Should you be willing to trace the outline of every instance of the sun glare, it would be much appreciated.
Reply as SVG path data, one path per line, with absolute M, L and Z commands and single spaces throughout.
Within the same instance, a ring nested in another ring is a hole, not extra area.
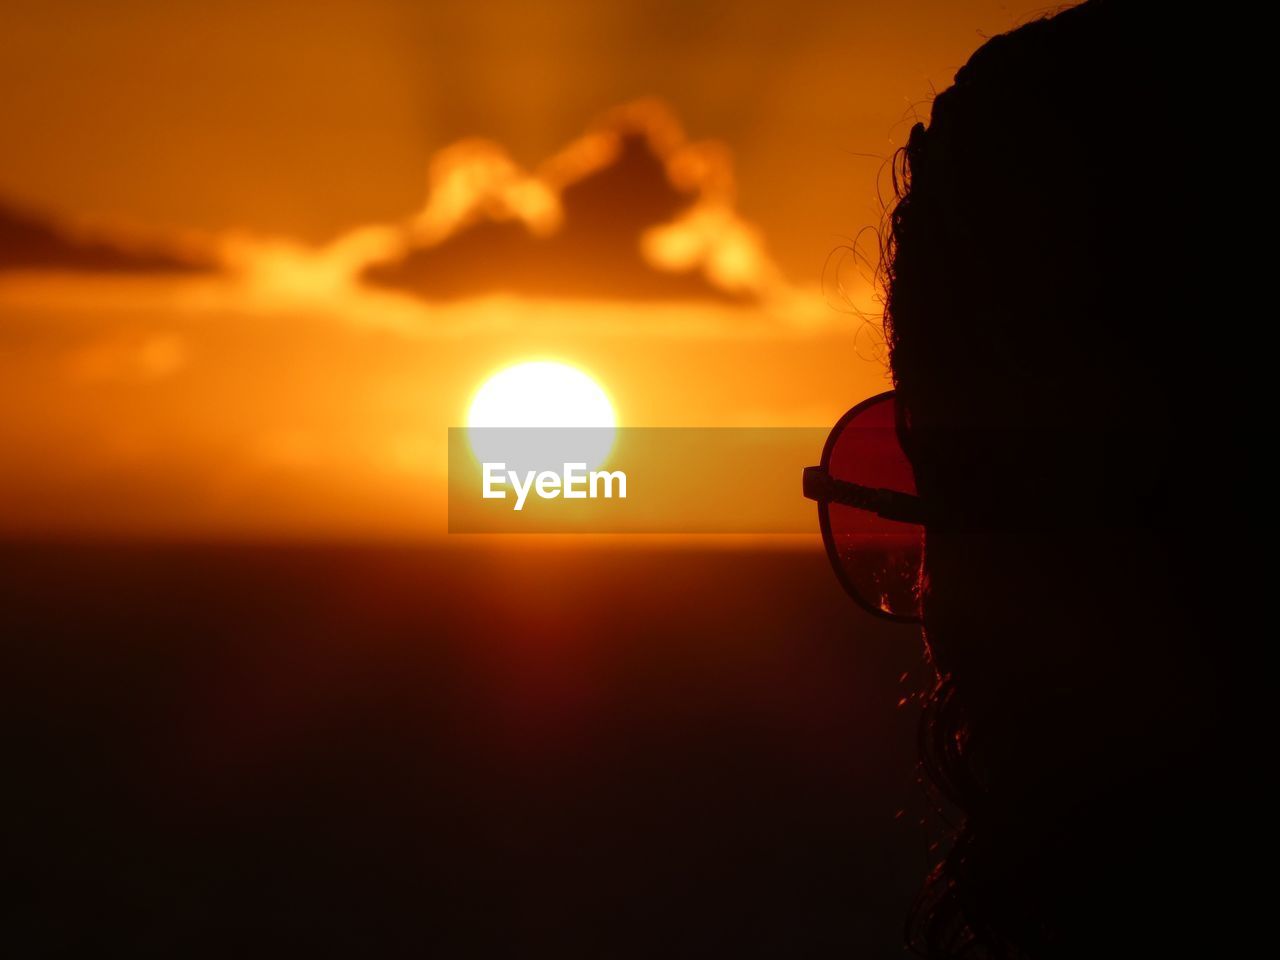
M 490 428 L 595 428 L 556 437 L 553 441 L 559 449 L 566 446 L 590 468 L 601 465 L 611 450 L 616 432 L 616 417 L 608 396 L 598 382 L 585 372 L 567 364 L 548 361 L 536 361 L 518 364 L 501 370 L 486 380 L 473 397 L 468 413 L 467 424 L 471 448 L 480 461 L 511 460 L 511 434 Z

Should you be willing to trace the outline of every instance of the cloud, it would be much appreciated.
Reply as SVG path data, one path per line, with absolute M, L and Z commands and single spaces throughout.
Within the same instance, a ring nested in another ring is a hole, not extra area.
M 190 237 L 148 235 L 126 227 L 65 223 L 18 209 L 0 200 L 0 271 L 66 270 L 102 273 L 186 273 L 216 269 L 216 262 L 207 246 Z
M 494 293 L 541 297 L 641 300 L 668 299 L 760 300 L 778 292 L 786 283 L 767 254 L 761 233 L 737 214 L 731 154 L 716 142 L 690 142 L 671 112 L 656 100 L 640 100 L 609 111 L 588 130 L 533 171 L 522 170 L 498 144 L 482 140 L 463 140 L 435 154 L 429 168 L 427 202 L 406 225 L 400 244 L 387 233 L 379 234 L 379 248 L 369 242 L 370 228 L 335 240 L 328 257 L 350 263 L 365 251 L 371 255 L 358 274 L 366 283 L 408 292 L 428 300 L 450 300 Z
M 691 301 L 776 304 L 795 299 L 795 292 L 769 257 L 762 233 L 738 214 L 731 150 L 716 141 L 690 141 L 672 112 L 659 101 L 644 98 L 605 112 L 582 134 L 530 171 L 517 164 L 500 144 L 472 137 L 438 150 L 428 164 L 427 196 L 422 208 L 399 221 L 363 224 L 319 245 L 237 229 L 214 236 L 141 231 L 116 225 L 63 222 L 22 212 L 0 201 L 0 273 L 67 271 L 103 274 L 221 274 L 243 293 L 270 302 L 297 304 L 396 295 L 427 304 L 495 296 L 613 302 Z

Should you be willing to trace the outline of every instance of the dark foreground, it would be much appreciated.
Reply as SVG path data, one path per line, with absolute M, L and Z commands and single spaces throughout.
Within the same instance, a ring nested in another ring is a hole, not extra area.
M 904 916 L 925 864 L 913 755 L 916 711 L 897 702 L 920 675 L 919 644 L 910 629 L 876 624 L 842 596 L 820 552 L 582 548 L 391 548 L 96 546 L 0 546 L 0 625 L 5 713 L 4 845 L 15 892 L 5 905 L 4 937 L 10 956 L 97 955 L 110 945 L 135 956 L 284 954 L 600 957 L 726 955 L 900 957 Z

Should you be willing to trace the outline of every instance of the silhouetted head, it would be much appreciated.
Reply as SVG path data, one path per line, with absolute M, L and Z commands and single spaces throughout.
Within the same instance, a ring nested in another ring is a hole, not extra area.
M 1229 784 L 1231 730 L 1222 717 L 1224 676 L 1248 668 L 1231 639 L 1243 630 L 1242 543 L 1247 531 L 1220 490 L 1243 465 L 1231 426 L 1238 412 L 1233 383 L 1238 345 L 1222 334 L 1215 298 L 1224 278 L 1206 266 L 1205 252 L 1219 243 L 1215 208 L 1222 206 L 1221 124 L 1209 121 L 1217 105 L 1193 63 L 1194 31 L 1144 19 L 1131 4 L 1091 2 L 985 42 L 933 103 L 930 124 L 913 128 L 900 164 L 884 264 L 893 375 L 905 416 L 901 439 L 936 518 L 926 532 L 924 618 L 926 643 L 939 677 L 923 730 L 925 767 L 965 816 L 951 851 L 931 880 L 917 916 L 917 944 L 932 955 L 1059 956 L 1116 955 L 1105 949 L 1214 936 L 1215 898 L 1225 882 L 1201 859 L 1214 853 Z

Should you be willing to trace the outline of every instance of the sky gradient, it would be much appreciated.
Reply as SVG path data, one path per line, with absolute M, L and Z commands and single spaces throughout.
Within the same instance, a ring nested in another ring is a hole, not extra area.
M 887 387 L 871 267 L 837 251 L 854 240 L 873 259 L 892 152 L 976 45 L 1045 9 L 1001 4 L 553 4 L 239 3 L 220 5 L 62 3 L 8 3 L 0 17 L 0 119 L 7 146 L 0 163 L 0 434 L 0 531 L 11 534 L 432 536 L 444 532 L 444 440 L 485 378 L 508 364 L 546 358 L 576 364 L 605 387 L 624 426 L 828 426 L 849 405 Z

